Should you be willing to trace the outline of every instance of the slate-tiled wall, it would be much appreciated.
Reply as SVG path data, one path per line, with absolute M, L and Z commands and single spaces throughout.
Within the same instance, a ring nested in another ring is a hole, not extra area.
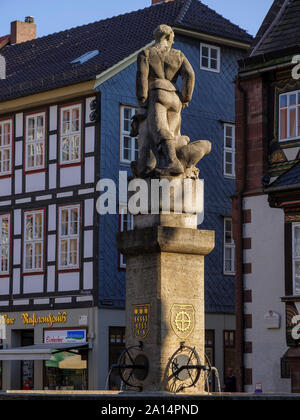
M 183 111 L 182 133 L 189 136 L 193 140 L 207 139 L 212 141 L 213 145 L 212 153 L 203 160 L 200 165 L 201 172 L 200 176 L 205 179 L 205 219 L 200 228 L 207 229 L 212 229 L 216 231 L 216 248 L 206 259 L 205 273 L 206 287 L 206 312 L 234 313 L 234 278 L 223 274 L 223 217 L 231 214 L 231 203 L 230 196 L 234 191 L 234 180 L 223 178 L 223 122 L 234 122 L 234 86 L 233 82 L 238 70 L 237 62 L 242 56 L 242 51 L 221 46 L 221 74 L 200 70 L 200 41 L 177 36 L 174 48 L 182 50 L 190 61 L 196 73 L 196 82 L 193 100 L 188 108 Z M 101 178 L 111 178 L 118 182 L 119 170 L 130 170 L 125 166 L 120 165 L 120 104 L 136 105 L 135 90 L 135 83 L 136 65 L 133 64 L 100 86 L 102 111 L 101 134 Z M 124 307 L 125 283 L 125 272 L 119 271 L 118 266 L 118 254 L 116 248 L 116 234 L 118 230 L 119 220 L 118 216 L 101 216 L 99 241 L 100 245 L 99 284 L 99 295 L 100 305 L 106 300 L 110 301 L 116 307 Z

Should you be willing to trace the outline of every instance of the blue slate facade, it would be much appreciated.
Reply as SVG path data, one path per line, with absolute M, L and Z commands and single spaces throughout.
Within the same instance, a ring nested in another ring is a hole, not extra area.
M 205 179 L 205 219 L 200 229 L 210 229 L 216 231 L 216 248 L 205 260 L 206 312 L 215 313 L 234 313 L 234 277 L 223 275 L 223 254 L 224 216 L 231 216 L 231 201 L 230 196 L 234 191 L 234 180 L 223 177 L 223 170 L 224 122 L 234 123 L 235 108 L 234 89 L 233 82 L 237 74 L 238 68 L 237 60 L 243 57 L 243 51 L 229 47 L 221 46 L 221 73 L 214 73 L 200 69 L 200 41 L 182 36 L 176 36 L 174 48 L 181 49 L 191 63 L 196 74 L 196 83 L 193 99 L 188 108 L 183 111 L 182 120 L 182 133 L 189 136 L 193 140 L 209 139 L 213 145 L 212 153 L 203 159 L 200 168 L 200 177 Z M 118 184 L 119 170 L 127 170 L 130 174 L 130 169 L 120 163 L 120 108 L 121 104 L 136 106 L 135 88 L 136 64 L 133 64 L 102 84 L 98 88 L 101 93 L 101 157 L 100 170 L 101 178 L 111 178 Z M 116 308 L 125 308 L 125 272 L 118 269 L 118 253 L 116 247 L 116 234 L 119 228 L 119 216 L 108 215 L 100 216 L 99 253 L 99 307 L 110 305 Z

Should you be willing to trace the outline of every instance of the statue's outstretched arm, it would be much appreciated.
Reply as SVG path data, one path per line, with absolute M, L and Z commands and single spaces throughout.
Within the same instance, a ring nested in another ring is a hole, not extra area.
M 148 58 L 145 53 L 146 52 L 143 52 L 138 55 L 137 64 L 136 90 L 137 99 L 140 107 L 144 107 L 146 104 L 148 97 L 149 84 L 148 80 L 149 72 L 149 62 Z
M 191 101 L 194 89 L 195 83 L 195 74 L 193 69 L 191 65 L 185 56 L 183 56 L 183 61 L 182 65 L 180 69 L 180 74 L 182 78 L 182 86 L 181 99 L 183 104 L 187 104 Z

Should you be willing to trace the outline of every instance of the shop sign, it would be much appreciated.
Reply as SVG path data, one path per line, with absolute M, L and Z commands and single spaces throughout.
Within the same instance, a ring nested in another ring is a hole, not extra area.
M 67 312 L 58 312 L 57 316 L 52 314 L 53 313 L 49 313 L 49 315 L 44 316 L 40 316 L 35 313 L 31 315 L 27 313 L 22 313 L 22 318 L 23 324 L 28 324 L 33 326 L 40 324 L 47 324 L 51 328 L 54 324 L 65 323 L 67 322 Z
M 15 321 L 15 318 L 11 318 L 6 314 L 2 315 L 0 315 L 0 323 L 2 326 L 4 322 L 5 325 L 14 325 Z
M 48 344 L 53 343 L 59 343 L 64 344 L 68 343 L 75 344 L 79 344 L 86 343 L 86 330 L 84 329 L 75 329 L 77 330 L 71 329 L 73 330 L 45 330 L 44 333 L 44 343 Z

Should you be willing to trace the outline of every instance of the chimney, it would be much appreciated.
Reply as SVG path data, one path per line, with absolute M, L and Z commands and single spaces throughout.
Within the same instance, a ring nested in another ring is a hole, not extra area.
M 164 3 L 172 1 L 176 1 L 174 0 L 152 0 L 152 5 L 159 3 Z
M 12 44 L 16 44 L 36 39 L 36 25 L 34 22 L 34 18 L 31 16 L 27 16 L 24 22 L 18 21 L 11 22 L 11 32 L 10 43 Z

